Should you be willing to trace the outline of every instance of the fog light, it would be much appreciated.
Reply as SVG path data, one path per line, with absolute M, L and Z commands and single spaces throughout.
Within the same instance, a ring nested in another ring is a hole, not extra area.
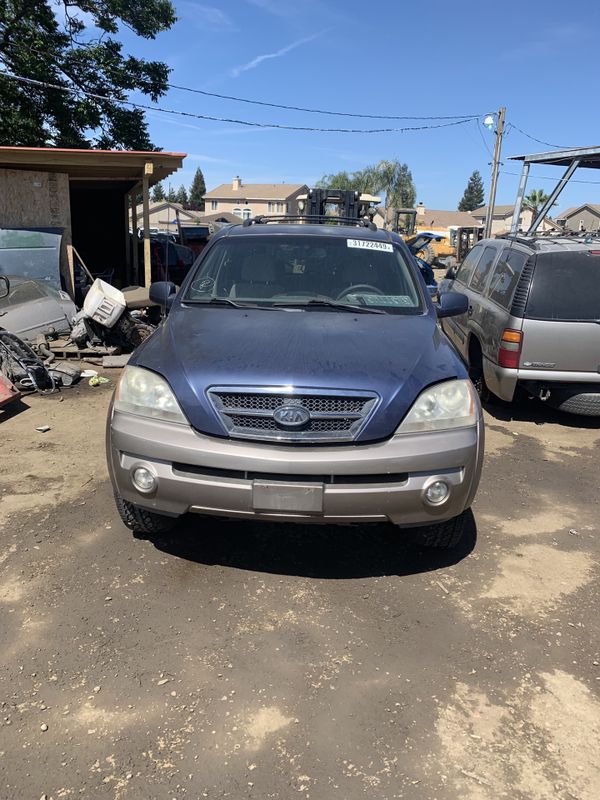
M 433 505 L 437 505 L 443 503 L 448 497 L 450 490 L 448 484 L 444 481 L 438 480 L 429 485 L 425 491 L 425 498 L 427 502 Z
M 149 470 L 144 467 L 137 467 L 132 474 L 132 481 L 135 487 L 144 492 L 148 492 L 154 489 L 156 485 L 156 478 Z

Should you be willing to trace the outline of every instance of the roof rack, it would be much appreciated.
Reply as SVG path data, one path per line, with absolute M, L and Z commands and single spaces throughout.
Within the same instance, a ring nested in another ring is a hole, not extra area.
M 379 230 L 372 220 L 361 218 L 332 216 L 326 215 L 310 215 L 299 214 L 295 215 L 262 215 L 249 219 L 245 219 L 242 224 L 244 228 L 254 224 L 283 223 L 290 223 L 305 222 L 311 224 L 336 224 L 349 226 L 364 227 L 374 231 Z

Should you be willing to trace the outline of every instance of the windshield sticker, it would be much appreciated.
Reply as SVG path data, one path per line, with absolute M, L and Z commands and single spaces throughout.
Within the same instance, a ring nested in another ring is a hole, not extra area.
M 363 303 L 370 306 L 406 306 L 415 307 L 414 300 L 408 296 L 402 295 L 385 295 L 361 293 L 347 295 L 347 299 L 354 303 Z
M 366 249 L 388 252 L 393 252 L 393 247 L 391 244 L 383 242 L 370 240 L 352 239 L 347 239 L 347 246 L 351 248 Z

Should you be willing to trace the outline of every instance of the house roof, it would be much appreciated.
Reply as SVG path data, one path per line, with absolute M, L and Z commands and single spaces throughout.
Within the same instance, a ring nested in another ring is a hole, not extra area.
M 495 205 L 494 210 L 494 217 L 505 217 L 512 216 L 514 209 L 514 204 L 512 205 Z M 470 212 L 472 216 L 484 218 L 488 212 L 488 206 L 484 205 Z
M 586 208 L 588 208 L 600 215 L 600 204 L 585 203 L 575 207 L 571 207 L 566 209 L 560 213 L 555 215 L 555 219 L 564 219 L 572 216 Z
M 200 220 L 202 223 L 219 222 L 224 220 L 229 223 L 241 223 L 242 219 L 238 216 L 230 212 L 225 211 L 223 212 L 217 212 L 208 215 L 202 214 Z
M 232 200 L 238 200 L 242 201 L 247 199 L 276 200 L 285 200 L 300 191 L 307 189 L 306 184 L 242 184 L 239 189 L 233 189 L 231 183 L 226 183 L 218 186 L 205 194 L 204 198 L 209 200 L 213 199 Z
M 145 164 L 152 163 L 153 171 L 148 183 L 152 185 L 166 178 L 181 167 L 186 154 L 157 151 L 136 151 L 23 147 L 0 147 L 0 168 L 40 170 L 46 172 L 67 173 L 71 180 L 106 180 L 139 182 L 144 172 Z
M 463 227 L 473 227 L 480 226 L 480 222 L 467 212 L 448 210 L 425 209 L 425 214 L 417 213 L 416 220 L 416 224 L 417 228 L 429 227 L 436 228 L 447 228 L 452 226 Z
M 201 212 L 190 209 L 186 209 L 179 203 L 165 200 L 163 201 L 151 201 L 149 204 L 149 210 L 151 214 L 168 209 L 179 212 L 187 217 L 195 220 L 199 220 L 201 216 Z M 138 217 L 142 215 L 143 211 L 143 204 L 137 205 Z

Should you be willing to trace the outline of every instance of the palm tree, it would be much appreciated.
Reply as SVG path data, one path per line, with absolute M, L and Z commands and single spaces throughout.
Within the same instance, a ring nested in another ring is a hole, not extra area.
M 523 207 L 532 211 L 533 219 L 537 218 L 538 210 L 545 204 L 549 197 L 542 189 L 532 189 L 528 195 L 523 198 Z M 552 204 L 556 206 L 556 203 Z

